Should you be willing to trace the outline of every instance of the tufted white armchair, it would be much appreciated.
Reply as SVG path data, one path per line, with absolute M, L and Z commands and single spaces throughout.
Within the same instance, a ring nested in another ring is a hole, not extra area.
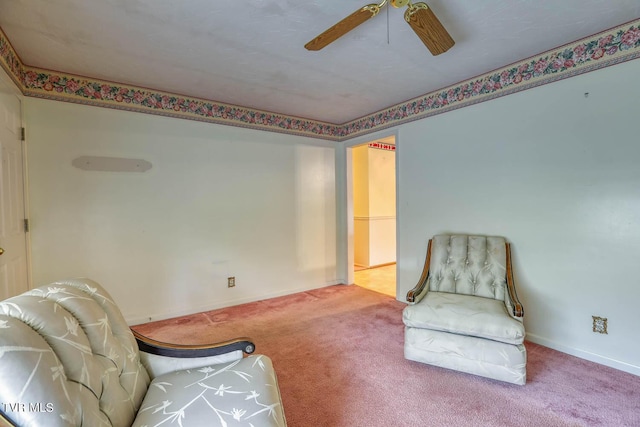
M 149 426 L 165 425 L 186 427 L 203 426 L 286 426 L 276 375 L 270 359 L 263 355 L 244 356 L 244 352 L 252 353 L 255 347 L 248 339 L 240 338 L 217 344 L 196 346 L 167 344 L 132 333 L 110 295 L 96 282 L 86 279 L 75 279 L 56 282 L 0 302 L 0 425 L 29 426 Z
M 504 238 L 472 235 L 438 235 L 429 240 L 426 259 L 422 274 L 417 284 L 407 295 L 408 306 L 403 310 L 403 321 L 405 325 L 405 337 L 404 352 L 407 359 L 521 385 L 526 384 L 526 351 L 524 343 L 523 307 L 517 298 L 511 264 L 510 246 Z

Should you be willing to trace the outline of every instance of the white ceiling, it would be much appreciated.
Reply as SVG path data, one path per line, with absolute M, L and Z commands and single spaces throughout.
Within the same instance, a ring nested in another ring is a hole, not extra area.
M 640 0 L 426 0 L 457 43 L 452 49 L 437 57 L 432 56 L 403 19 L 403 10 L 387 7 L 380 14 L 317 53 L 308 51 L 302 46 L 317 35 L 371 0 L 254 0 L 232 1 L 209 0 L 0 0 L 0 25 L 25 65 L 164 91 L 337 124 L 343 123 L 613 27 L 640 17 Z

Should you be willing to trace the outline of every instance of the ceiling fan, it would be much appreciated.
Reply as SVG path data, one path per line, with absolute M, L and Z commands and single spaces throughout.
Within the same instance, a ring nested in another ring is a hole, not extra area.
M 305 48 L 309 50 L 319 50 L 378 14 L 383 7 L 390 1 L 391 5 L 396 8 L 407 6 L 404 17 L 407 22 L 433 55 L 438 55 L 445 52 L 454 45 L 454 41 L 430 8 L 423 2 L 413 3 L 409 0 L 384 0 L 379 4 L 370 4 L 361 8 L 328 29 L 306 44 Z

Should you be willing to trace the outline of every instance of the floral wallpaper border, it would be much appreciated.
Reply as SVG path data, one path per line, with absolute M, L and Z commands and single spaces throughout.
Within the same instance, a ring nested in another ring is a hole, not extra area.
M 350 122 L 343 125 L 343 136 L 353 137 L 442 113 L 542 85 L 634 59 L 640 58 L 640 19 L 563 46 L 449 87 L 424 95 Z
M 8 39 L 1 28 L 0 31 L 0 64 L 2 67 L 18 87 L 24 92 L 24 87 L 21 76 L 22 76 L 23 65 Z
M 23 93 L 27 96 L 57 100 L 160 115 L 228 125 L 307 136 L 318 138 L 333 139 L 338 133 L 338 125 L 246 108 L 241 106 L 220 103 L 213 101 L 99 80 L 25 66 L 22 73 L 23 85 Z
M 21 61 L 4 33 L 0 29 L 0 64 L 21 89 L 25 96 L 29 96 L 160 115 L 331 140 L 341 141 L 467 106 L 563 79 L 640 57 L 640 19 L 540 54 L 466 81 L 404 102 L 344 124 L 334 124 L 258 110 L 207 100 L 46 70 L 24 65 Z

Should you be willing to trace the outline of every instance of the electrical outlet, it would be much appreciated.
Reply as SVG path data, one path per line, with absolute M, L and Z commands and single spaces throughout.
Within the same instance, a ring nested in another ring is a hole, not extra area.
M 234 287 L 235 287 L 235 277 L 228 277 L 228 286 L 229 288 Z
M 608 334 L 607 329 L 607 324 L 608 320 L 609 319 L 596 316 L 592 316 L 593 322 L 593 332 L 595 332 L 603 334 Z

